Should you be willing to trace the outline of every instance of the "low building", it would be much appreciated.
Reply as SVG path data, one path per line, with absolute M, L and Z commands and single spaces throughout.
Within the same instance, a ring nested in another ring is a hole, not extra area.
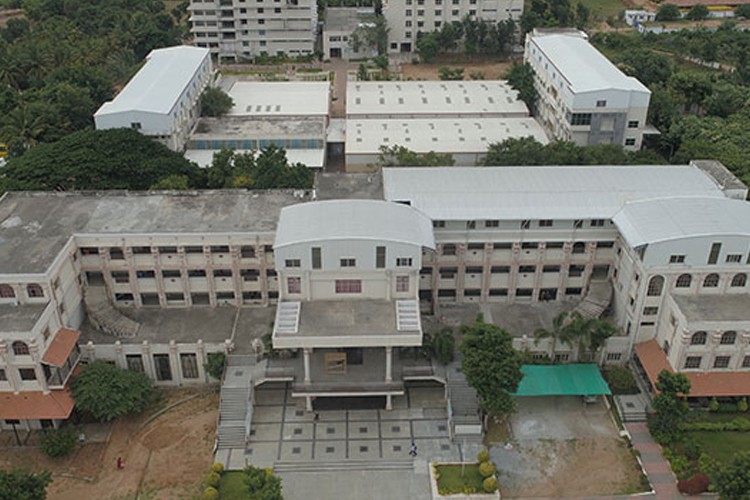
M 623 19 L 625 23 L 632 27 L 637 27 L 642 24 L 647 22 L 651 22 L 655 20 L 656 16 L 656 12 L 654 12 L 643 10 L 625 10 Z
M 325 58 L 340 58 L 345 60 L 356 59 L 365 59 L 374 57 L 378 55 L 377 48 L 362 42 L 355 43 L 352 35 L 360 28 L 371 28 L 375 26 L 374 21 L 375 12 L 373 8 L 361 7 L 328 7 L 325 13 L 325 20 L 323 24 L 322 37 L 323 53 Z
M 572 141 L 579 145 L 616 144 L 631 150 L 640 150 L 645 130 L 651 91 L 636 79 L 625 75 L 590 43 L 584 33 L 574 30 L 536 30 L 527 35 L 524 59 L 534 70 L 535 87 L 539 97 L 537 105 L 537 117 L 549 136 L 553 138 Z
M 209 51 L 201 48 L 186 46 L 180 46 L 152 50 L 146 58 L 146 63 L 113 100 L 103 104 L 93 116 L 97 130 L 117 128 L 131 128 L 157 140 L 173 150 L 182 152 L 191 130 L 200 116 L 200 96 L 213 77 L 212 63 Z

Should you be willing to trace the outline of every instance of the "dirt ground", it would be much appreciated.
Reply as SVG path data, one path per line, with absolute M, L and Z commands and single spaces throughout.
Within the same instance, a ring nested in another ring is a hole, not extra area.
M 401 79 L 406 80 L 410 79 L 415 80 L 439 80 L 438 72 L 440 67 L 447 66 L 451 68 L 464 68 L 464 80 L 470 80 L 470 73 L 477 71 L 483 73 L 486 80 L 499 79 L 503 79 L 506 72 L 511 65 L 511 61 L 502 61 L 482 59 L 478 58 L 474 59 L 462 54 L 460 57 L 452 56 L 442 58 L 433 63 L 428 64 L 422 63 L 418 64 L 404 63 L 401 66 Z
M 109 442 L 105 444 L 88 444 L 81 447 L 71 456 L 60 459 L 50 459 L 37 449 L 7 449 L 0 452 L 0 466 L 19 466 L 35 470 L 47 469 L 53 472 L 53 483 L 47 488 L 49 500 L 112 499 L 123 500 L 145 495 L 150 499 L 190 498 L 199 493 L 199 484 L 205 476 L 212 462 L 212 451 L 218 414 L 218 393 L 207 392 L 203 389 L 166 389 L 164 406 L 198 393 L 195 398 L 175 407 L 144 426 L 142 425 L 154 411 L 147 411 L 137 417 L 123 419 L 115 423 Z M 116 457 L 122 457 L 126 468 L 121 471 L 116 469 Z
M 19 18 L 23 17 L 23 9 L 0 9 L 0 28 L 5 27 L 7 23 L 10 19 Z

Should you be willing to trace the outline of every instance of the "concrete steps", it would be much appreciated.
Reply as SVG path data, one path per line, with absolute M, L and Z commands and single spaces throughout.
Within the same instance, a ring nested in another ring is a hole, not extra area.
M 222 386 L 220 394 L 219 413 L 219 418 L 217 432 L 217 449 L 239 448 L 244 450 L 249 431 L 252 407 L 252 381 L 248 379 L 245 386 Z M 234 367 L 246 366 L 235 362 Z
M 400 470 L 413 470 L 413 459 L 405 459 L 403 460 L 357 460 L 335 461 L 311 461 L 289 462 L 275 462 L 274 467 L 274 473 L 293 472 L 319 472 L 322 470 L 327 471 L 356 471 L 360 470 L 373 471 Z
M 110 302 L 103 287 L 88 287 L 84 294 L 84 300 L 89 320 L 95 328 L 107 334 L 117 337 L 123 337 L 127 338 L 136 336 L 141 324 L 137 322 L 119 312 Z

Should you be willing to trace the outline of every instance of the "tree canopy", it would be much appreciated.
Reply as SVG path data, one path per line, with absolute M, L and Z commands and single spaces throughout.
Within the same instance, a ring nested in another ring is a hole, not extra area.
M 658 10 L 655 19 L 658 21 L 670 21 L 675 20 L 680 18 L 680 12 L 677 6 L 673 4 L 666 3 L 661 5 Z
M 90 413 L 96 418 L 102 421 L 109 421 L 125 415 L 142 411 L 149 403 L 153 389 L 153 384 L 150 378 L 143 373 L 127 370 L 123 370 L 102 361 L 95 361 L 84 368 L 82 372 L 73 379 L 71 388 L 73 397 L 76 403 L 76 408 Z
M 282 490 L 281 479 L 273 474 L 273 469 L 264 469 L 252 466 L 247 466 L 243 471 L 245 476 L 244 481 L 248 494 L 247 498 L 251 500 L 282 500 Z
M 0 469 L 0 499 L 27 500 L 44 500 L 46 497 L 46 488 L 52 481 L 51 472 L 45 471 L 36 473 L 32 472 L 15 469 L 8 471 Z
M 380 166 L 454 166 L 454 160 L 452 154 L 448 153 L 438 153 L 431 151 L 427 153 L 417 153 L 402 146 L 395 145 L 390 147 L 383 145 L 380 149 L 380 153 L 378 162 Z
M 658 393 L 653 399 L 653 407 L 656 413 L 649 421 L 649 428 L 656 441 L 663 444 L 673 442 L 680 431 L 680 426 L 684 421 L 689 410 L 685 398 L 690 390 L 690 381 L 684 373 L 672 373 L 666 370 L 662 370 L 655 385 Z
M 482 408 L 488 413 L 500 415 L 512 412 L 515 406 L 511 394 L 516 391 L 523 375 L 520 369 L 521 365 L 521 355 L 513 348 L 511 335 L 501 328 L 478 320 L 474 324 L 462 327 L 463 335 L 460 351 L 463 355 L 461 363 L 463 372 L 469 385 L 475 389 L 479 397 Z
M 221 89 L 217 87 L 207 87 L 203 92 L 200 99 L 201 113 L 202 116 L 216 117 L 224 115 L 230 111 L 234 105 L 234 101 L 231 96 L 230 96 Z
M 536 112 L 538 94 L 534 84 L 535 73 L 532 67 L 527 63 L 522 64 L 514 63 L 508 71 L 505 77 L 511 87 L 518 92 L 520 98 L 526 105 L 533 116 Z
M 553 318 L 552 329 L 539 328 L 534 332 L 535 342 L 548 338 L 552 341 L 552 351 L 555 352 L 555 344 L 559 341 L 571 348 L 576 348 L 579 359 L 583 353 L 592 359 L 599 350 L 616 331 L 615 327 L 607 320 L 596 318 L 586 318 L 576 311 L 570 312 L 564 311 Z
M 750 453 L 746 452 L 742 452 L 736 454 L 730 462 L 722 464 L 717 469 L 715 475 L 715 487 L 721 498 L 732 499 L 740 499 L 747 498 L 748 492 L 750 492 Z
M 256 156 L 253 152 L 239 153 L 232 150 L 224 149 L 215 153 L 212 164 L 207 170 L 207 183 L 209 188 L 283 189 L 308 189 L 312 187 L 314 179 L 314 175 L 311 169 L 301 163 L 293 164 L 288 163 L 285 149 L 271 145 Z
M 425 62 L 431 62 L 437 54 L 453 52 L 460 50 L 467 54 L 499 54 L 507 52 L 514 39 L 515 29 L 515 22 L 511 19 L 494 23 L 486 20 L 466 16 L 462 20 L 444 23 L 438 30 L 426 32 L 418 32 L 416 47 Z

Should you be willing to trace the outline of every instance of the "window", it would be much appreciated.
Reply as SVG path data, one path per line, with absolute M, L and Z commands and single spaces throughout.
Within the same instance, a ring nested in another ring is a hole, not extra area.
M 259 277 L 259 271 L 256 269 L 241 269 L 240 274 L 245 282 L 257 281 Z
M 684 367 L 686 369 L 695 369 L 699 368 L 701 363 L 702 357 L 698 356 L 690 356 L 686 358 L 686 359 Z
M 186 254 L 195 254 L 202 253 L 205 251 L 204 250 L 202 246 L 186 246 L 185 245 L 184 250 Z
M 166 279 L 170 279 L 181 278 L 181 272 L 178 270 L 163 270 L 162 273 L 162 277 Z
M 182 293 L 169 292 L 165 294 L 166 301 L 169 303 L 180 303 L 184 302 L 184 294 Z
M 509 250 L 513 247 L 511 243 L 493 243 L 493 249 L 496 250 Z
M 520 228 L 523 229 L 529 229 L 530 227 L 530 220 L 522 220 L 520 223 Z
M 190 379 L 197 379 L 199 376 L 197 360 L 196 354 L 192 353 L 180 353 L 180 360 L 183 378 Z
M 519 266 L 519 273 L 525 274 L 530 273 L 535 273 L 536 269 L 537 268 L 533 265 L 521 265 L 523 266 Z
M 396 292 L 409 292 L 409 277 L 408 275 L 406 276 L 397 276 L 396 279 Z
M 707 263 L 712 265 L 717 263 L 718 262 L 718 258 L 720 253 L 722 244 L 720 243 L 713 243 L 711 247 Z
M 648 286 L 647 293 L 648 296 L 659 296 L 662 294 L 664 282 L 664 278 L 661 276 L 655 276 L 650 279 Z
M 125 355 L 126 359 L 127 369 L 133 371 L 143 373 L 144 369 L 142 356 L 139 353 L 134 355 Z
M 691 336 L 690 345 L 705 345 L 707 340 L 707 333 L 704 331 L 700 331 L 696 332 Z
M 155 271 L 151 270 L 139 270 L 137 271 L 136 272 L 136 277 L 139 278 L 155 278 Z
M 124 260 L 124 254 L 122 248 L 116 247 L 109 249 L 109 253 L 111 261 L 112 260 Z
M 83 256 L 94 255 L 98 255 L 99 253 L 99 249 L 95 247 L 81 247 L 80 249 L 81 253 Z
M 732 279 L 731 284 L 732 287 L 742 287 L 746 286 L 747 280 L 747 275 L 743 273 L 740 273 L 735 275 Z
M 434 220 L 433 223 L 433 228 L 445 228 L 445 221 L 441 220 Z
M 250 246 L 241 246 L 240 253 L 241 251 L 241 258 L 255 258 L 255 251 L 254 247 Z
M 529 288 L 520 288 L 516 289 L 516 296 L 519 297 L 532 297 L 533 295 L 533 289 Z
M 456 255 L 456 245 L 452 244 L 445 244 L 444 246 L 443 244 L 442 254 L 445 255 Z
M 15 297 L 15 293 L 13 289 L 10 285 L 6 284 L 0 284 L 0 298 L 13 298 Z
M 606 107 L 607 103 L 607 101 L 605 100 L 597 100 L 596 105 L 596 107 Z
M 546 245 L 546 249 L 562 249 L 564 246 L 563 242 L 547 242 Z
M 555 354 L 554 359 L 557 362 L 564 362 L 568 361 L 570 356 L 569 353 L 561 353 L 559 354 Z
M 231 269 L 214 269 L 213 272 L 213 276 L 216 277 L 224 278 L 231 277 L 232 273 Z
M 544 266 L 543 267 L 543 273 L 555 273 L 560 272 L 560 266 L 558 265 L 546 265 Z
M 645 316 L 652 316 L 657 314 L 658 312 L 658 307 L 650 306 L 644 307 L 643 314 Z
M 112 273 L 111 271 L 111 276 L 115 283 L 129 283 L 129 272 L 125 271 L 113 271 Z
M 685 255 L 671 255 L 669 259 L 669 263 L 671 264 L 678 263 L 684 263 L 685 261 Z
M 7 381 L 7 377 L 5 369 L 0 369 L 0 381 Z
M 510 266 L 492 266 L 490 272 L 493 274 L 506 274 L 510 272 Z
M 592 219 L 590 224 L 592 228 L 593 227 L 602 227 L 604 226 L 605 220 L 603 219 Z
M 551 220 L 539 220 L 539 227 L 552 227 L 553 225 L 553 221 Z
M 164 247 L 158 247 L 158 250 L 159 254 L 177 254 L 177 247 L 171 246 L 166 246 Z
M 625 141 L 625 146 L 634 146 L 636 142 L 636 139 L 634 138 L 626 138 Z
M 490 289 L 489 294 L 489 296 L 494 297 L 499 296 L 503 296 L 503 297 L 508 295 L 508 289 L 506 288 L 500 288 L 498 289 Z
M 195 278 L 206 277 L 206 271 L 201 269 L 196 269 L 192 270 L 188 270 L 188 277 L 191 278 Z
M 27 286 L 27 293 L 28 297 L 33 298 L 39 298 L 44 297 L 44 293 L 42 288 L 40 285 L 36 284 L 30 284 L 28 285 Z
M 131 122 L 130 126 L 132 129 L 139 130 L 143 127 L 142 126 L 140 122 Z
M 410 257 L 400 257 L 396 259 L 396 263 L 397 267 L 411 267 L 412 265 L 412 258 Z
M 385 268 L 386 262 L 386 246 L 376 246 L 376 268 L 381 269 Z M 411 265 L 411 263 L 408 264 Z
M 321 247 L 311 247 L 312 265 L 312 269 L 321 269 L 322 265 Z
M 340 267 L 355 267 L 356 265 L 356 260 L 357 259 L 348 257 L 346 258 L 341 258 L 340 261 Z
M 677 279 L 675 285 L 678 288 L 687 288 L 691 286 L 692 278 L 690 274 L 681 274 Z
M 737 333 L 734 331 L 728 331 L 723 333 L 720 340 L 720 344 L 723 345 L 734 345 L 736 341 Z
M 499 220 L 487 220 L 485 221 L 484 222 L 484 227 L 487 228 L 495 228 L 499 227 Z
M 743 368 L 750 368 L 750 355 L 748 355 L 743 358 L 742 367 Z
M 578 220 L 574 220 L 574 228 L 579 229 L 583 227 L 583 220 L 579 219 Z
M 573 245 L 572 249 L 572 253 L 575 254 L 581 254 L 585 253 L 585 243 L 581 242 L 575 242 Z
M 484 243 L 470 243 L 467 245 L 467 249 L 473 251 L 480 251 L 484 250 L 485 246 Z
M 15 356 L 29 355 L 29 347 L 25 342 L 21 341 L 14 341 L 12 345 L 13 352 Z
M 465 273 L 474 275 L 483 273 L 483 268 L 480 266 L 469 266 L 465 268 Z
M 301 294 L 301 277 L 287 277 L 287 290 L 289 294 Z
M 622 356 L 622 353 L 607 353 L 606 357 L 606 361 L 620 361 Z
M 575 287 L 570 287 L 572 288 L 566 288 L 565 291 L 565 295 L 568 296 L 577 296 L 581 295 L 583 289 Z
M 210 252 L 213 253 L 229 253 L 229 247 L 225 245 L 218 245 L 214 246 L 210 246 Z
M 713 367 L 716 368 L 727 368 L 729 365 L 731 358 L 731 356 L 717 356 L 714 358 L 714 362 Z
M 582 276 L 585 269 L 585 266 L 581 265 L 570 265 L 568 269 L 568 276 L 571 277 L 580 277 Z
M 443 279 L 454 279 L 457 272 L 457 268 L 453 267 L 443 267 L 439 269 L 440 278 Z
M 31 381 L 36 380 L 36 374 L 34 369 L 32 368 L 22 368 L 18 370 L 22 381 Z
M 170 362 L 168 354 L 154 354 L 153 357 L 157 380 L 162 381 L 172 381 L 172 376 Z
M 345 279 L 347 280 L 335 280 L 335 291 L 337 294 L 362 293 L 362 280 Z
M 592 113 L 573 113 L 570 117 L 570 124 L 574 126 L 587 126 L 591 124 Z
M 742 259 L 742 255 L 740 254 L 728 254 L 726 257 L 726 262 L 729 263 L 740 263 Z
M 633 121 L 628 121 L 628 128 L 638 128 L 639 124 L 639 121 L 635 120 Z
M 466 229 L 472 230 L 476 228 L 476 221 L 470 220 L 471 221 L 466 221 Z
M 134 255 L 138 255 L 151 254 L 151 248 L 147 246 L 134 246 L 136 247 L 132 247 L 132 252 Z
M 301 267 L 301 260 L 299 259 L 286 259 L 285 262 L 285 267 L 290 268 L 297 268 Z
M 719 275 L 715 273 L 707 275 L 703 282 L 703 287 L 708 287 L 710 288 L 717 287 L 719 283 Z

